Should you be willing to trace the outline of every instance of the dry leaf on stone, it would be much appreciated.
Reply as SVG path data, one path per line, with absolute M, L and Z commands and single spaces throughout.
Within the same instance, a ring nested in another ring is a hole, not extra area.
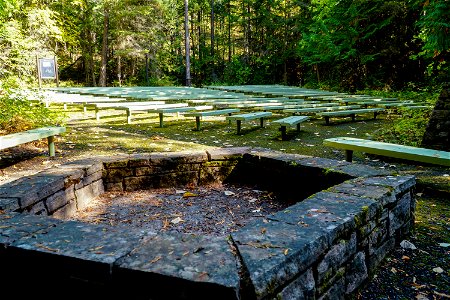
M 183 198 L 193 197 L 197 197 L 198 195 L 199 194 L 195 194 L 190 192 L 186 192 L 183 194 Z
M 171 223 L 176 224 L 183 222 L 185 221 L 182 219 L 183 218 L 177 217 L 173 219 L 172 218 Z

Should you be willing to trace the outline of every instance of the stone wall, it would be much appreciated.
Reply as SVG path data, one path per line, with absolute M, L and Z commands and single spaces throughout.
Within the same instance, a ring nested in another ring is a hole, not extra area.
M 0 260 L 3 285 L 9 288 L 27 286 L 20 294 L 31 295 L 45 287 L 64 286 L 73 297 L 89 296 L 166 299 L 344 299 L 354 294 L 376 269 L 384 257 L 409 230 L 414 222 L 414 176 L 397 176 L 366 166 L 327 159 L 240 148 L 191 153 L 146 154 L 116 157 L 101 157 L 75 162 L 0 186 Z M 135 189 L 205 184 L 222 181 L 256 184 L 272 189 L 294 204 L 284 210 L 253 222 L 228 236 L 216 237 L 169 233 L 158 234 L 122 227 L 110 227 L 56 219 L 43 215 L 68 216 L 73 210 L 83 208 L 89 200 L 106 190 L 127 191 Z

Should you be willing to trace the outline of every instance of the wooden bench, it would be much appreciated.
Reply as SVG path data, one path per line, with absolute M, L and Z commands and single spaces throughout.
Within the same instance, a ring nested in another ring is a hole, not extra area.
M 159 113 L 160 128 L 162 128 L 164 124 L 163 122 L 164 114 L 171 113 L 176 113 L 189 112 L 195 110 L 199 110 L 197 111 L 212 109 L 212 106 L 189 106 L 187 107 L 182 107 L 166 108 L 156 109 L 151 112 Z
M 350 116 L 352 119 L 352 121 L 355 121 L 355 118 L 356 114 L 374 113 L 374 119 L 376 119 L 377 114 L 380 112 L 386 110 L 383 108 L 367 108 L 363 109 L 357 109 L 351 110 L 335 111 L 323 112 L 318 115 L 325 117 L 326 125 L 330 125 L 329 124 L 330 117 L 346 117 Z
M 305 114 L 308 113 L 312 114 L 329 111 L 334 111 L 345 110 L 359 108 L 361 107 L 359 105 L 345 106 L 336 106 L 332 105 L 330 106 L 310 107 L 292 108 L 283 110 L 284 112 L 293 113 L 291 114 L 301 113 Z
M 272 112 L 252 112 L 254 113 L 239 114 L 237 115 L 227 116 L 226 119 L 231 121 L 236 120 L 237 126 L 237 134 L 240 134 L 241 128 L 241 122 L 243 121 L 247 121 L 256 119 L 260 119 L 260 128 L 264 127 L 264 118 L 272 116 Z
M 322 142 L 326 146 L 332 147 L 345 150 L 347 161 L 351 162 L 352 160 L 353 151 L 361 151 L 367 153 L 390 157 L 421 162 L 446 166 L 450 166 L 450 152 L 401 145 L 362 139 L 345 137 L 339 137 L 337 138 L 332 138 L 326 139 Z
M 273 123 L 279 124 L 282 137 L 282 141 L 287 140 L 287 136 L 286 132 L 287 130 L 287 126 L 292 126 L 296 125 L 297 129 L 297 132 L 300 132 L 300 124 L 305 121 L 309 119 L 309 117 L 307 116 L 290 116 L 285 118 L 273 121 Z
M 215 116 L 226 115 L 231 116 L 232 113 L 240 112 L 240 109 L 235 108 L 237 109 L 225 109 L 215 110 L 203 111 L 193 112 L 185 114 L 186 117 L 195 117 L 196 119 L 196 129 L 198 132 L 201 128 L 201 118 L 208 116 Z
M 55 156 L 55 151 L 54 136 L 66 131 L 66 127 L 49 126 L 30 130 L 22 132 L 10 134 L 4 136 L 0 136 L 0 150 L 20 145 L 26 143 L 38 140 L 44 138 L 48 138 L 48 144 L 49 156 Z

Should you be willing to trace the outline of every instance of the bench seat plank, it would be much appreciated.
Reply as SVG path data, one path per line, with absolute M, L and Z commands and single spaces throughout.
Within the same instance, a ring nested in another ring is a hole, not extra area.
M 235 120 L 237 124 L 237 134 L 240 134 L 241 128 L 241 122 L 243 121 L 247 121 L 256 119 L 260 119 L 260 128 L 264 127 L 264 118 L 272 116 L 272 112 L 254 112 L 252 113 L 240 114 L 229 116 L 226 117 L 226 119 L 231 121 Z
M 280 129 L 282 136 L 282 141 L 287 140 L 287 136 L 286 132 L 287 130 L 287 126 L 292 126 L 296 125 L 297 129 L 297 132 L 300 132 L 300 124 L 305 121 L 309 119 L 309 117 L 307 116 L 290 116 L 285 118 L 273 121 L 273 123 L 279 124 L 280 125 Z
M 324 117 L 327 125 L 329 125 L 329 121 L 330 117 L 344 117 L 351 116 L 353 122 L 354 120 L 355 122 L 355 115 L 357 114 L 374 113 L 374 119 L 376 119 L 377 114 L 380 112 L 386 110 L 383 108 L 366 108 L 364 109 L 343 110 L 335 111 L 331 111 L 319 113 L 319 115 Z
M 196 129 L 198 132 L 201 128 L 201 117 L 226 115 L 231 116 L 232 113 L 240 112 L 240 109 L 234 108 L 230 108 L 232 109 L 225 109 L 213 110 L 201 111 L 191 112 L 184 115 L 187 117 L 195 117 L 196 119 Z
M 49 156 L 55 156 L 54 136 L 66 131 L 66 127 L 52 126 L 48 126 L 17 133 L 15 133 L 3 136 L 0 136 L 0 150 L 20 145 L 26 143 L 38 140 L 44 138 L 48 139 Z
M 347 154 L 347 161 L 352 161 L 352 152 L 357 151 L 384 156 L 392 157 L 396 158 L 446 166 L 450 166 L 450 152 L 434 150 L 435 149 L 430 149 L 393 144 L 362 139 L 345 137 L 340 137 L 334 138 L 325 139 L 322 143 L 326 146 L 332 147 L 345 150 Z

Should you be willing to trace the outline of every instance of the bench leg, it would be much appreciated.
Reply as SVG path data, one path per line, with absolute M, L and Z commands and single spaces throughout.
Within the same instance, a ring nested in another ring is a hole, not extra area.
M 348 162 L 352 162 L 352 158 L 353 150 L 345 150 L 346 160 Z
M 263 128 L 264 126 L 264 118 L 260 118 L 260 127 Z
M 83 112 L 86 113 L 87 113 L 87 105 L 85 104 L 83 104 Z
M 377 112 L 374 112 L 374 120 L 375 120 L 377 116 Z
M 196 130 L 199 131 L 200 131 L 201 127 L 201 125 L 200 116 L 196 116 Z
M 160 126 L 158 127 L 162 128 L 163 126 L 163 113 L 159 113 L 159 120 Z
M 66 110 L 67 110 L 67 104 L 65 102 L 63 105 L 63 109 Z
M 130 124 L 131 124 L 131 121 L 132 115 L 130 110 L 126 110 L 127 116 L 127 123 Z
M 241 129 L 241 120 L 236 120 L 237 124 L 237 133 L 239 136 Z
M 330 121 L 330 117 L 328 116 L 323 117 L 325 118 L 326 125 L 329 125 Z
M 100 121 L 100 116 L 98 107 L 96 107 L 95 110 L 95 116 L 97 121 Z
M 231 116 L 232 114 L 233 113 L 228 113 L 228 116 Z M 231 120 L 229 120 L 229 124 L 231 124 Z
M 49 156 L 54 157 L 55 155 L 55 149 L 54 136 L 50 136 L 47 138 L 48 142 L 48 146 Z
M 298 123 L 297 126 L 297 132 L 298 132 L 302 131 L 300 129 L 300 123 Z
M 356 115 L 355 114 L 351 114 L 352 121 L 355 122 L 356 118 Z
M 286 132 L 287 128 L 286 126 L 281 126 L 279 130 L 281 131 L 282 140 L 284 141 L 287 140 L 287 136 Z

